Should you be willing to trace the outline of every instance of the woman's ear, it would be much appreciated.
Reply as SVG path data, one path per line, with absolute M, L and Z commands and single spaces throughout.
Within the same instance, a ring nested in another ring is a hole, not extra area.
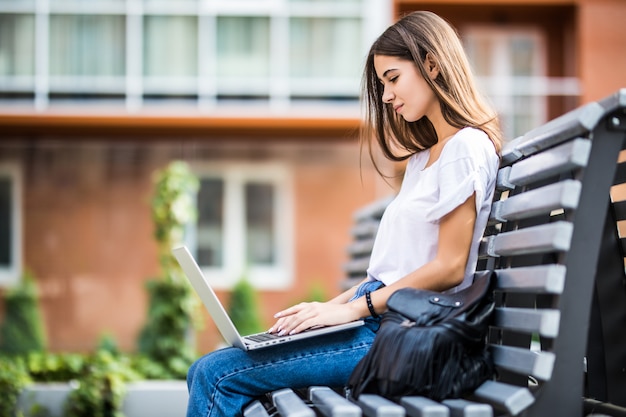
M 439 74 L 439 67 L 436 61 L 435 61 L 430 53 L 427 53 L 424 63 L 424 67 L 426 70 L 428 74 L 430 79 L 432 80 L 436 79 Z

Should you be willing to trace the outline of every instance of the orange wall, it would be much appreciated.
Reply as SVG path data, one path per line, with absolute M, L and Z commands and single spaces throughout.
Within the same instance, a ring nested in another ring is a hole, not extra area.
M 580 54 L 579 73 L 583 87 L 581 103 L 584 103 L 602 98 L 614 92 L 620 88 L 626 88 L 626 25 L 626 0 L 580 0 L 578 21 L 579 29 L 578 41 Z
M 277 309 L 302 300 L 309 294 L 313 283 L 321 284 L 329 297 L 338 294 L 349 236 L 352 212 L 375 198 L 376 183 L 366 165 L 361 183 L 358 144 L 338 139 L 336 143 L 296 142 L 278 145 L 259 141 L 246 145 L 231 146 L 228 142 L 205 142 L 172 140 L 149 144 L 144 141 L 140 143 L 79 141 L 38 141 L 34 143 L 19 139 L 9 147 L 5 141 L 0 148 L 0 158 L 19 162 L 23 168 L 23 184 L 24 264 L 33 271 L 41 290 L 41 300 L 50 348 L 54 351 L 87 351 L 93 349 L 103 332 L 111 332 L 124 350 L 132 351 L 144 321 L 147 304 L 145 281 L 159 274 L 150 211 L 153 171 L 164 166 L 172 157 L 196 162 L 230 157 L 278 160 L 292 166 L 295 209 L 295 284 L 287 290 L 261 293 L 263 321 L 268 324 Z M 198 335 L 199 351 L 211 350 L 220 341 L 210 320 L 202 310 L 207 328 Z M 229 294 L 220 293 L 225 301 Z M 241 149 L 246 149 L 246 155 L 241 156 Z

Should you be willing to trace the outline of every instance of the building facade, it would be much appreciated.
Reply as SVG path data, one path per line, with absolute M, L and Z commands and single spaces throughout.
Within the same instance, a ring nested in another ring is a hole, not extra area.
M 188 0 L 175 2 L 160 0 L 0 0 L 0 286 L 5 288 L 17 282 L 27 268 L 37 278 L 51 350 L 90 351 L 104 332 L 111 333 L 125 350 L 133 350 L 148 307 L 145 281 L 159 275 L 150 209 L 154 173 L 173 160 L 186 160 L 202 184 L 195 197 L 200 218 L 188 227 L 187 242 L 225 301 L 233 284 L 245 275 L 259 291 L 263 321 L 269 325 L 274 311 L 306 298 L 318 287 L 330 297 L 340 291 L 353 210 L 395 190 L 378 178 L 358 144 L 360 73 L 369 45 L 394 19 L 412 10 L 425 9 L 439 13 L 458 29 L 481 84 L 501 114 L 507 139 L 515 136 L 585 102 L 598 99 L 626 85 L 626 31 L 621 23 L 626 19 L 626 2 L 619 0 L 460 0 L 420 1 L 398 0 Z M 221 342 L 208 317 L 207 326 L 198 336 L 198 349 L 205 352 Z

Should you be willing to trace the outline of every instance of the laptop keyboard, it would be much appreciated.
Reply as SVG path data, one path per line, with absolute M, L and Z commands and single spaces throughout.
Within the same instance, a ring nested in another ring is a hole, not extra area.
M 280 338 L 281 337 L 276 334 L 270 333 L 258 333 L 260 334 L 249 335 L 244 338 L 249 339 L 255 342 L 261 342 Z

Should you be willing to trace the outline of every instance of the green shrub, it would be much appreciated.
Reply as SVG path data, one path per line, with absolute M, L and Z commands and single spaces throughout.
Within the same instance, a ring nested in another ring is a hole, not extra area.
M 0 417 L 17 417 L 16 409 L 19 397 L 22 390 L 31 382 L 24 361 L 18 357 L 0 357 L 0 396 L 2 399 L 0 402 Z
M 154 360 L 150 357 L 144 354 L 136 354 L 130 357 L 132 370 L 133 369 L 144 378 L 153 380 L 160 379 L 172 379 L 172 373 L 169 369 L 164 367 L 161 363 Z
M 65 382 L 79 378 L 85 366 L 86 359 L 85 355 L 73 353 L 55 354 L 44 352 L 34 352 L 27 355 L 25 360 L 29 374 L 34 381 L 39 382 Z
M 309 294 L 306 301 L 311 302 L 324 302 L 328 300 L 325 289 L 322 285 L 318 283 L 314 283 L 309 290 Z
M 123 417 L 122 408 L 124 397 L 126 393 L 126 383 L 140 377 L 131 367 L 129 358 L 125 356 L 114 356 L 110 352 L 102 350 L 97 352 L 86 360 L 76 381 L 78 386 L 69 394 L 64 407 L 64 416 L 69 417 Z
M 5 296 L 5 314 L 4 321 L 0 327 L 0 352 L 7 354 L 16 355 L 23 354 L 34 351 L 43 351 L 46 347 L 45 339 L 41 315 L 38 303 L 38 296 L 36 284 L 33 277 L 30 273 L 26 272 L 16 287 L 8 290 Z
M 112 355 L 116 356 L 120 354 L 120 350 L 117 341 L 112 333 L 104 332 L 99 338 L 97 347 L 96 351 L 109 351 Z
M 246 278 L 242 278 L 233 288 L 230 298 L 228 310 L 233 322 L 241 334 L 251 334 L 263 331 L 264 329 L 259 317 L 258 306 L 255 290 Z

